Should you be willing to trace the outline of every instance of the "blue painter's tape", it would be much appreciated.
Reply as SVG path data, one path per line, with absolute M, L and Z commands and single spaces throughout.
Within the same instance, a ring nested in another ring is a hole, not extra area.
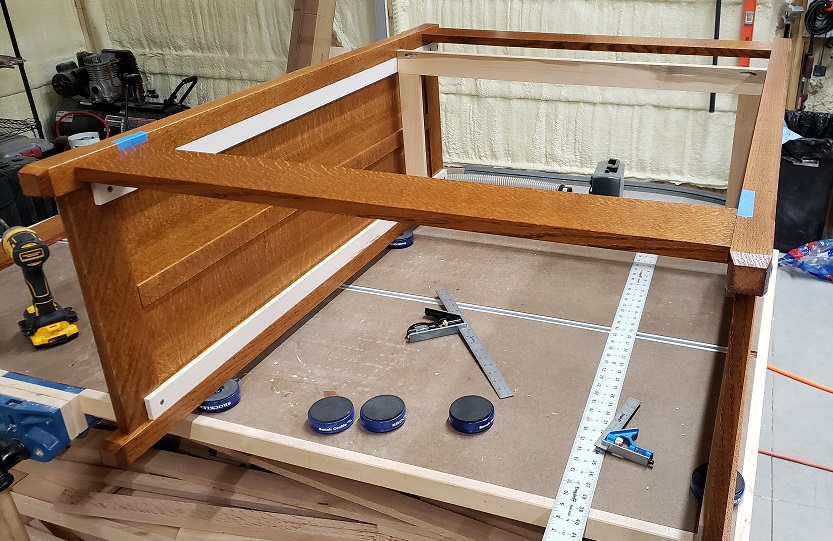
M 755 191 L 751 190 L 742 190 L 740 195 L 737 212 L 737 216 L 747 218 L 753 217 L 754 211 L 755 195 Z
M 2 376 L 3 377 L 9 379 L 30 383 L 50 388 L 75 394 L 79 394 L 83 389 L 76 387 L 50 381 L 41 379 L 26 375 L 10 372 L 9 372 Z
M 139 131 L 132 134 L 115 140 L 116 145 L 119 150 L 124 150 L 128 148 L 142 144 L 148 140 L 148 134 L 143 131 Z

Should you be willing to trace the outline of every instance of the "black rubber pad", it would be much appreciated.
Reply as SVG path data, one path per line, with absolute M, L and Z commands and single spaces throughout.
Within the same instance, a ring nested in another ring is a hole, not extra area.
M 469 395 L 456 399 L 451 405 L 449 411 L 450 415 L 461 422 L 468 423 L 474 423 L 484 420 L 492 414 L 494 409 L 492 403 L 487 399 L 481 396 Z
M 363 405 L 360 411 L 361 416 L 374 421 L 388 421 L 397 417 L 403 413 L 405 409 L 405 404 L 402 399 L 394 395 L 381 395 L 370 399 Z
M 309 410 L 309 417 L 320 423 L 333 423 L 346 418 L 352 413 L 353 409 L 352 403 L 349 399 L 339 396 L 330 396 L 319 400 L 312 405 Z

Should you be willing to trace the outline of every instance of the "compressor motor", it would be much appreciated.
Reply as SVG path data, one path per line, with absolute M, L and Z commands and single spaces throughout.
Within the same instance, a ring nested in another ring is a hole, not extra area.
M 146 90 L 134 53 L 128 50 L 105 49 L 99 55 L 84 51 L 77 53 L 76 60 L 59 64 L 52 79 L 52 86 L 56 93 L 65 98 L 53 111 L 52 126 L 55 136 L 66 136 L 84 132 L 98 132 L 100 138 L 117 134 L 188 109 L 184 101 L 197 83 L 197 76 L 184 78 L 167 99 L 160 102 L 155 90 Z M 178 98 L 179 92 L 184 88 L 184 93 Z

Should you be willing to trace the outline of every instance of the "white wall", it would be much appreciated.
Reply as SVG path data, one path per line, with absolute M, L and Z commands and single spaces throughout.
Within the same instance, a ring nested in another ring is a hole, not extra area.
M 508 83 L 479 80 L 441 79 L 445 161 L 457 164 L 475 164 L 585 174 L 593 171 L 597 162 L 612 156 L 624 161 L 628 178 L 682 182 L 719 188 L 726 187 L 734 123 L 735 98 L 718 95 L 716 113 L 708 113 L 708 94 L 559 86 L 528 83 Z M 698 0 L 578 0 L 567 2 L 544 0 L 394 0 L 394 25 L 397 32 L 425 22 L 436 22 L 447 27 L 574 33 L 703 38 L 713 37 L 714 2 Z M 608 54 L 565 51 L 515 50 L 512 54 L 550 55 L 568 57 L 711 63 L 711 59 L 662 55 Z M 739 39 L 742 0 L 723 0 L 722 38 Z M 759 0 L 755 39 L 771 40 L 775 31 L 774 0 Z M 720 64 L 733 64 L 728 58 Z
M 7 3 L 22 57 L 27 60 L 24 65 L 36 102 L 41 122 L 46 124 L 51 107 L 61 99 L 51 90 L 51 79 L 55 72 L 55 64 L 75 59 L 75 52 L 86 48 L 73 0 L 9 0 Z M 0 118 L 24 119 L 32 117 L 17 69 L 0 70 Z M 4 24 L 0 21 L 0 54 L 13 55 L 12 46 Z
M 293 0 L 85 0 L 93 39 L 97 48 L 108 47 L 130 49 L 136 54 L 141 70 L 162 98 L 166 97 L 181 79 L 190 75 L 198 75 L 200 81 L 188 103 L 192 105 L 217 98 L 285 73 L 293 12 Z M 339 0 L 333 29 L 343 45 L 357 48 L 374 40 L 373 0 Z
M 217 98 L 285 73 L 292 18 L 293 0 L 9 0 L 9 6 L 30 81 L 35 90 L 41 120 L 45 123 L 52 108 L 60 99 L 50 87 L 55 64 L 75 59 L 75 53 L 81 50 L 99 51 L 103 48 L 133 49 L 146 80 L 146 88 L 155 88 L 163 100 L 180 80 L 190 75 L 200 76 L 200 82 L 186 103 L 193 105 Z M 345 46 L 356 48 L 375 40 L 373 0 L 338 0 L 334 29 L 337 39 Z M 30 114 L 18 73 L 5 69 L 0 74 L 0 118 L 28 118 Z M 5 32 L 0 29 L 0 54 L 12 52 Z M 83 22 L 79 17 L 76 5 L 82 14 Z

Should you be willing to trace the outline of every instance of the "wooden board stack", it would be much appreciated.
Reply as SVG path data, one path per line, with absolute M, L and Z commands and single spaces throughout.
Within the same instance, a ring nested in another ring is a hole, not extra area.
M 14 500 L 27 521 L 31 538 L 94 541 L 102 539 L 114 541 L 220 540 L 224 541 L 261 540 L 429 541 L 436 540 L 485 541 L 516 541 L 541 538 L 544 529 L 490 515 L 417 498 L 383 488 L 225 450 L 211 450 L 183 439 L 177 452 L 152 449 L 126 470 L 104 466 L 100 457 L 100 445 L 110 432 L 94 429 L 88 437 L 77 441 L 58 459 L 46 464 L 27 460 L 15 468 Z

